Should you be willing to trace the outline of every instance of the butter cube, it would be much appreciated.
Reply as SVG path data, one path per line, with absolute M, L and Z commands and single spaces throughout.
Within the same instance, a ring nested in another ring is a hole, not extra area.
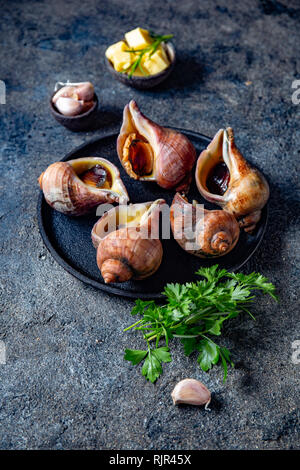
M 153 75 L 161 72 L 166 69 L 169 65 L 169 61 L 165 52 L 162 48 L 158 48 L 156 52 L 150 57 L 150 53 L 145 54 L 143 59 L 142 62 L 142 66 L 146 72 L 147 72 L 151 75 Z
M 161 55 L 164 61 L 168 64 L 170 63 L 166 52 L 164 47 L 161 45 L 160 45 L 157 50 Z
M 124 52 L 128 50 L 128 46 L 124 41 L 120 41 L 110 46 L 106 51 L 106 56 L 112 63 L 116 71 L 123 71 L 131 65 L 133 61 L 133 54 L 126 52 Z
M 137 49 L 142 49 L 148 46 L 153 42 L 148 31 L 139 27 L 125 34 L 125 37 L 126 41 L 130 48 Z
M 143 69 L 145 73 L 144 73 L 137 67 L 133 74 L 133 76 L 142 77 L 144 77 L 148 75 L 147 71 L 143 68 Z

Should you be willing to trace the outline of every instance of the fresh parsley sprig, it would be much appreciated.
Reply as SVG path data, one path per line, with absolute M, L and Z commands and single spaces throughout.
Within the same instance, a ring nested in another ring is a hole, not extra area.
M 162 372 L 162 364 L 172 360 L 168 342 L 174 338 L 179 338 L 183 345 L 185 355 L 190 356 L 194 351 L 198 353 L 197 361 L 202 370 L 206 372 L 216 364 L 222 362 L 224 382 L 226 379 L 229 365 L 233 366 L 230 352 L 226 347 L 218 345 L 212 338 L 221 335 L 222 326 L 224 322 L 245 312 L 254 318 L 248 308 L 255 296 L 253 291 L 260 291 L 265 294 L 269 294 L 274 300 L 278 300 L 275 291 L 275 287 L 262 275 L 254 272 L 248 275 L 240 273 L 231 273 L 224 269 L 219 269 L 217 264 L 209 268 L 201 268 L 195 273 L 204 278 L 196 282 L 191 282 L 184 284 L 167 284 L 163 292 L 168 302 L 161 306 L 154 301 L 147 301 L 137 300 L 131 314 L 135 315 L 139 314 L 143 317 L 123 331 L 134 329 L 141 332 L 147 345 L 145 350 L 126 349 L 124 359 L 130 361 L 134 366 L 143 362 L 142 373 L 146 379 L 154 383 Z M 160 341 L 164 341 L 166 346 L 159 346 Z M 155 346 L 151 345 L 155 340 Z
M 147 53 L 149 53 L 149 58 L 154 54 L 162 42 L 168 42 L 173 36 L 172 34 L 168 35 L 158 35 L 151 32 L 150 36 L 153 42 L 148 46 L 144 48 L 140 49 L 134 49 L 132 48 L 125 51 L 126 52 L 135 54 L 137 57 L 135 61 L 122 71 L 122 73 L 127 73 L 129 77 L 132 77 L 137 68 L 141 71 L 142 74 L 146 76 L 149 75 L 144 69 L 141 64 L 143 56 Z

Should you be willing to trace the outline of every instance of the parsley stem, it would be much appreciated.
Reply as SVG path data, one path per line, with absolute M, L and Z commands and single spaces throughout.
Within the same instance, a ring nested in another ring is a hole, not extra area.
M 123 330 L 123 332 L 125 332 L 129 330 L 139 324 L 144 320 L 142 319 L 140 319 L 140 320 L 130 326 Z
M 195 314 L 190 315 L 185 321 L 186 324 L 190 324 L 198 321 L 201 316 L 206 313 L 212 309 L 212 307 L 208 307 Z

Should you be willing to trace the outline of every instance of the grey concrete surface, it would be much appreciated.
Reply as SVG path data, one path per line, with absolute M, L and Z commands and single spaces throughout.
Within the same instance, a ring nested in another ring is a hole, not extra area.
M 7 85 L 7 103 L 0 106 L 1 197 L 0 203 L 1 251 L 0 269 L 1 293 L 0 338 L 7 348 L 7 363 L 0 365 L 0 449 L 299 449 L 300 412 L 299 397 L 300 364 L 292 363 L 292 342 L 299 339 L 299 239 L 297 231 L 299 212 L 299 176 L 300 106 L 292 103 L 292 82 L 300 77 L 299 37 L 300 5 L 298 0 L 198 1 L 194 0 L 153 2 L 111 0 L 71 1 L 11 1 L 0 1 L 0 77 Z M 233 351 L 236 368 L 231 370 L 225 386 L 219 366 L 207 374 L 200 371 L 193 358 L 184 358 L 180 344 L 175 346 L 174 362 L 165 366 L 162 378 L 154 385 L 146 382 L 138 370 L 122 359 L 125 347 L 138 347 L 143 343 L 133 334 L 123 334 L 122 329 L 130 324 L 131 301 L 107 295 L 82 284 L 57 265 L 45 248 L 38 231 L 36 213 L 38 190 L 36 179 L 49 164 L 60 159 L 71 149 L 95 136 L 119 128 L 123 106 L 134 97 L 145 112 L 159 122 L 212 135 L 221 127 L 230 125 L 235 129 L 238 145 L 265 173 L 271 185 L 270 224 L 261 247 L 245 268 L 245 272 L 260 271 L 276 284 L 281 299 L 278 305 L 268 298 L 258 297 L 253 307 L 257 322 L 245 317 L 232 322 L 222 341 Z M 160 32 L 174 33 L 178 59 L 176 70 L 165 83 L 150 91 L 139 92 L 114 81 L 105 69 L 104 50 L 125 32 L 138 25 Z M 49 113 L 48 100 L 55 82 L 59 80 L 91 80 L 95 85 L 103 113 L 99 129 L 93 132 L 74 134 L 58 125 Z M 173 407 L 170 393 L 176 382 L 188 376 L 202 380 L 213 392 L 212 412 L 190 407 Z

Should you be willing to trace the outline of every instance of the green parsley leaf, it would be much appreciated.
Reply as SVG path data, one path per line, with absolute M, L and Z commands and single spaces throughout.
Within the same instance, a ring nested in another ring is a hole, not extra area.
M 147 356 L 142 368 L 142 375 L 145 376 L 146 380 L 150 380 L 153 384 L 161 374 L 162 372 L 162 368 L 161 364 L 154 354 L 150 351 Z
M 139 350 L 125 349 L 125 352 L 124 359 L 129 361 L 133 364 L 131 365 L 136 365 L 140 363 L 145 357 L 148 353 L 148 351 L 146 350 Z
M 197 361 L 203 371 L 207 372 L 212 366 L 218 362 L 219 358 L 219 348 L 216 344 L 211 341 L 205 339 L 200 341 L 197 348 L 200 352 Z
M 161 347 L 154 350 L 153 349 L 153 353 L 160 362 L 165 362 L 163 363 L 172 362 L 171 355 L 169 352 L 169 348 L 167 347 Z
M 197 350 L 197 338 L 181 338 L 181 342 L 183 343 L 184 347 L 184 353 L 186 356 L 190 356 L 193 352 Z

